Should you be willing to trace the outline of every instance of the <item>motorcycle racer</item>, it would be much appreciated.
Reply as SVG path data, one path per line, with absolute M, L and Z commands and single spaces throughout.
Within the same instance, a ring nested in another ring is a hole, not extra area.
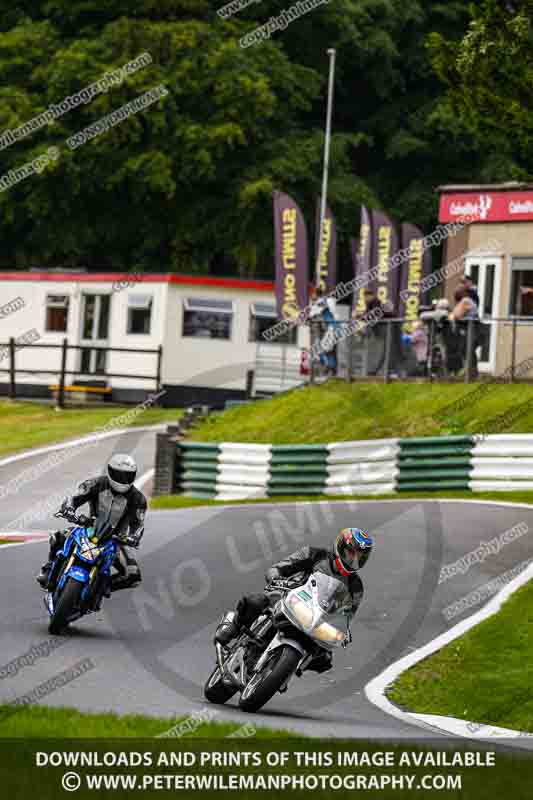
M 121 541 L 114 564 L 116 572 L 112 577 L 110 586 L 103 587 L 103 593 L 109 597 L 109 592 L 132 587 L 141 581 L 141 574 L 139 566 L 132 553 L 132 548 L 138 547 L 144 532 L 144 523 L 147 507 L 147 500 L 143 493 L 134 486 L 137 470 L 136 462 L 131 456 L 124 454 L 116 454 L 109 461 L 105 475 L 87 479 L 79 485 L 74 495 L 65 499 L 59 512 L 71 515 L 85 503 L 89 504 L 91 517 L 95 517 L 104 513 L 113 525 L 115 534 Z M 58 554 L 63 547 L 70 529 L 57 531 L 50 536 L 50 548 L 48 560 L 42 567 L 36 579 L 43 589 L 50 590 L 49 581 L 50 569 Z
M 352 599 L 352 615 L 356 612 L 363 598 L 363 584 L 358 572 L 366 564 L 373 548 L 373 540 L 368 533 L 357 528 L 344 528 L 337 536 L 332 549 L 305 546 L 272 566 L 266 573 L 267 584 L 264 593 L 245 595 L 238 603 L 234 612 L 225 616 L 215 632 L 215 642 L 225 647 L 238 635 L 243 627 L 249 628 L 253 623 L 284 591 L 275 585 L 281 579 L 290 578 L 298 575 L 298 581 L 304 582 L 314 571 L 319 571 L 344 583 Z M 324 672 L 332 668 L 332 655 L 325 651 L 315 658 L 308 668 L 317 672 Z

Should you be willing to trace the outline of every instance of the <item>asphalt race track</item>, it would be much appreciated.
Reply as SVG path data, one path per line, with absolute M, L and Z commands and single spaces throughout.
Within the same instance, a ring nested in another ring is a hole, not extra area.
M 140 588 L 115 594 L 100 613 L 75 624 L 56 650 L 5 676 L 1 668 L 49 638 L 41 591 L 33 579 L 47 552 L 44 540 L 0 549 L 0 701 L 9 702 L 22 697 L 47 680 L 89 656 L 94 666 L 87 673 L 43 698 L 45 705 L 74 706 L 82 710 L 171 716 L 209 709 L 213 719 L 262 724 L 325 737 L 418 738 L 429 734 L 386 715 L 366 700 L 363 686 L 389 664 L 431 640 L 480 608 L 481 602 L 448 621 L 442 610 L 533 556 L 533 509 L 477 503 L 401 501 L 385 503 L 342 503 L 209 507 L 149 513 L 140 559 L 144 579 Z M 213 632 L 223 611 L 234 606 L 241 594 L 262 590 L 264 572 L 271 563 L 305 543 L 328 546 L 338 529 L 354 524 L 371 530 L 376 540 L 375 552 L 362 573 L 366 597 L 353 624 L 354 645 L 335 656 L 335 669 L 323 675 L 310 674 L 292 682 L 286 695 L 277 695 L 260 714 L 252 716 L 240 712 L 235 705 L 211 706 L 203 701 L 203 685 L 214 664 Z M 140 476 L 153 465 L 154 432 L 143 432 L 109 439 L 95 447 L 71 454 L 67 462 L 0 499 L 0 534 L 25 511 L 38 508 L 52 494 L 71 491 L 73 484 L 90 475 L 98 474 L 113 451 L 132 451 L 138 461 Z M 468 569 L 439 584 L 440 569 L 520 523 L 525 523 L 530 529 Z M 0 487 L 45 459 L 41 456 L 0 467 Z M 25 531 L 53 531 L 55 520 L 50 515 L 30 522 Z

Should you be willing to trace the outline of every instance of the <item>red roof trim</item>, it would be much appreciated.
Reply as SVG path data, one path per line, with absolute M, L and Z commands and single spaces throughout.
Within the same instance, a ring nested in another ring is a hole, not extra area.
M 248 280 L 244 279 L 207 276 L 196 276 L 173 274 L 165 274 L 147 273 L 138 283 L 170 283 L 184 285 L 193 285 L 207 287 L 215 287 L 274 292 L 274 283 L 270 281 Z M 14 272 L 0 272 L 0 281 L 34 281 L 63 282 L 81 282 L 85 283 L 106 282 L 132 281 L 132 273 L 70 273 L 30 272 L 26 271 Z

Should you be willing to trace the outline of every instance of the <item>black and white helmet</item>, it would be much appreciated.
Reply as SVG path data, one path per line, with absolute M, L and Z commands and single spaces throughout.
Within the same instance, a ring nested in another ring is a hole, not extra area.
M 126 493 L 132 486 L 135 480 L 137 473 L 137 465 L 134 459 L 130 456 L 126 454 L 115 454 L 108 463 L 107 472 L 110 485 L 113 490 L 118 493 Z

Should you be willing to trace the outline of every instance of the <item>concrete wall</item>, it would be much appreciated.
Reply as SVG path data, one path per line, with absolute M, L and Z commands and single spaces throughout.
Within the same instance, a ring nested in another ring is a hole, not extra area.
M 460 259 L 461 270 L 457 271 L 446 280 L 442 296 L 447 299 L 452 307 L 453 305 L 455 292 L 458 287 L 459 281 L 464 273 L 464 256 L 468 249 L 469 229 L 463 228 L 454 237 L 449 237 L 446 241 L 443 264 L 450 264 Z
M 533 223 L 514 223 L 473 224 L 469 229 L 468 249 L 473 252 L 485 246 L 489 240 L 495 240 L 502 245 L 499 249 L 502 255 L 501 266 L 501 288 L 496 316 L 501 317 L 510 317 L 511 285 L 511 266 L 513 258 L 524 257 L 533 257 Z M 512 328 L 510 324 L 500 322 L 497 326 L 496 365 L 495 374 L 501 374 L 510 368 L 512 357 Z M 517 332 L 516 362 L 519 363 L 533 356 L 533 325 L 518 325 Z M 529 378 L 533 377 L 533 370 L 523 376 Z
M 500 292 L 498 293 L 495 316 L 506 317 L 510 315 L 511 271 L 512 258 L 533 257 L 533 222 L 514 223 L 484 223 L 472 224 L 447 240 L 446 247 L 445 264 L 450 264 L 458 259 L 460 264 L 464 254 L 483 254 L 489 242 L 498 243 L 497 249 L 491 248 L 489 255 L 501 257 L 501 269 Z M 512 328 L 510 324 L 499 322 L 496 326 L 496 360 L 494 373 L 498 375 L 510 369 L 512 358 Z M 516 362 L 519 364 L 533 355 L 533 326 L 521 324 L 517 328 Z M 453 295 L 464 272 L 464 257 L 461 268 L 457 270 L 446 281 L 444 294 L 453 306 Z M 524 373 L 523 377 L 533 378 L 533 370 L 528 373 Z

